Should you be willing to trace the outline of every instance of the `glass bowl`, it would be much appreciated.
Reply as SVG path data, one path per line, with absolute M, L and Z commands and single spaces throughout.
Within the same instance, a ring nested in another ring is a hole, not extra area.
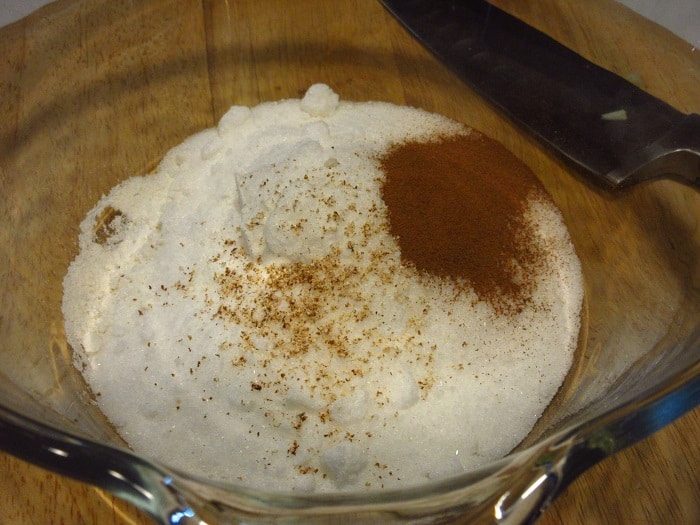
M 427 523 L 493 521 L 506 523 L 531 522 L 583 470 L 657 430 L 699 404 L 700 396 L 700 193 L 672 181 L 657 181 L 612 194 L 597 188 L 490 108 L 410 38 L 377 2 L 329 3 L 322 0 L 208 2 L 58 1 L 22 22 L 0 29 L 0 99 L 3 110 L 0 149 L 0 289 L 0 447 L 19 458 L 102 488 L 138 506 L 160 523 L 272 522 Z M 481 469 L 411 489 L 383 493 L 305 496 L 272 493 L 213 482 L 132 453 L 95 405 L 72 363 L 61 314 L 62 279 L 77 250 L 78 225 L 89 209 L 119 180 L 150 171 L 167 150 L 195 132 L 214 125 L 230 106 L 299 96 L 315 82 L 326 82 L 345 100 L 379 100 L 416 106 L 460 120 L 499 140 L 534 169 L 561 208 L 582 263 L 586 299 L 576 360 L 560 391 L 526 440 L 508 456 Z M 685 112 L 699 112 L 700 65 L 688 45 L 646 25 L 605 2 L 577 3 L 560 1 L 556 7 L 503 1 L 498 3 L 609 69 L 643 82 L 646 89 Z M 664 55 L 663 66 L 648 58 Z M 592 27 L 600 38 L 587 37 Z M 611 10 L 620 17 L 601 16 Z

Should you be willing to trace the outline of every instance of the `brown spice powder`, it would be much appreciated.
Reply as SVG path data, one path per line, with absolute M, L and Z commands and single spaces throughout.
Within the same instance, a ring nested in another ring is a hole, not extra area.
M 524 217 L 529 197 L 548 198 L 547 193 L 530 169 L 498 142 L 474 131 L 466 135 L 445 137 L 433 142 L 407 142 L 396 145 L 379 159 L 386 178 L 381 192 L 388 209 L 391 234 L 397 238 L 403 260 L 423 272 L 468 283 L 480 299 L 490 302 L 499 313 L 515 313 L 531 300 L 532 279 L 528 278 L 545 259 L 535 243 L 528 242 L 532 231 Z

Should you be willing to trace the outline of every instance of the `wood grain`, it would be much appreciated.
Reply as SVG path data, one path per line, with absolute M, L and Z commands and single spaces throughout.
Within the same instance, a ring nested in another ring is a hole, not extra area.
M 342 12 L 352 13 L 352 21 L 338 15 L 335 3 L 320 0 L 218 1 L 153 0 L 144 16 L 130 16 L 137 1 L 59 0 L 34 15 L 0 31 L 0 110 L 11 133 L 3 135 L 0 154 L 8 154 L 16 144 L 49 125 L 48 118 L 64 120 L 63 133 L 51 137 L 62 153 L 38 160 L 45 166 L 63 165 L 82 156 L 86 147 L 96 158 L 119 147 L 120 135 L 135 133 L 144 138 L 142 147 L 130 151 L 118 169 L 134 173 L 147 172 L 167 149 L 197 130 L 214 124 L 230 105 L 297 96 L 311 83 L 329 82 L 347 100 L 373 98 L 432 108 L 454 118 L 463 117 L 469 107 L 469 123 L 488 132 L 517 154 L 527 151 L 535 170 L 552 171 L 552 160 L 498 114 L 485 106 L 476 95 L 457 91 L 453 76 L 433 60 L 372 0 L 346 0 Z M 700 410 L 695 410 L 650 438 L 597 465 L 576 481 L 541 518 L 541 524 L 607 524 L 700 523 Z M 646 89 L 684 111 L 700 111 L 700 54 L 672 34 L 610 0 L 545 0 L 538 2 L 502 0 L 495 2 L 617 74 L 642 78 Z M 0 453 L 0 524 L 146 524 L 152 522 L 133 507 L 96 488 L 72 481 Z M 151 99 L 128 98 L 118 110 L 138 114 L 128 130 L 104 119 L 99 104 L 115 91 L 148 86 Z M 77 142 L 69 139 L 83 129 L 70 115 L 89 115 L 95 120 L 96 135 Z M 109 188 L 108 177 L 97 177 L 88 192 L 96 197 Z M 176 106 L 178 126 L 166 125 L 156 117 Z M 110 81 L 97 84 L 85 83 L 79 72 L 86 69 Z M 457 93 L 461 96 L 436 96 L 436 92 Z M 82 168 L 96 169 L 93 159 Z M 77 99 L 71 96 L 75 89 L 84 96 Z M 105 174 L 118 167 L 104 165 Z M 314 27 L 312 36 L 300 29 Z M 77 143 L 83 151 L 70 151 Z M 86 210 L 75 210 L 77 218 Z

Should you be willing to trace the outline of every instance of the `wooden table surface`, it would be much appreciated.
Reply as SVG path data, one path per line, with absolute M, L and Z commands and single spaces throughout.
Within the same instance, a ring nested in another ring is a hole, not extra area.
M 312 64 L 300 64 L 295 78 L 286 86 L 282 77 L 275 83 L 246 77 L 233 80 L 233 72 L 221 69 L 217 62 L 225 59 L 225 53 L 217 52 L 234 41 L 242 50 L 250 35 L 222 33 L 216 21 L 226 17 L 241 17 L 254 11 L 268 11 L 270 18 L 316 17 L 328 38 L 351 38 L 362 46 L 392 44 L 381 50 L 411 45 L 391 18 L 373 0 L 355 0 L 345 5 L 357 19 L 351 24 L 334 19 L 334 10 L 321 0 L 277 1 L 157 1 L 153 1 L 153 18 L 166 29 L 153 32 L 152 19 L 136 21 L 139 31 L 150 32 L 147 53 L 158 47 L 198 50 L 208 58 L 209 76 L 202 81 L 212 98 L 204 102 L 211 110 L 210 121 L 192 123 L 194 128 L 212 124 L 232 102 L 253 103 L 261 94 L 298 95 L 299 88 L 327 75 Z M 541 518 L 541 524 L 595 524 L 700 523 L 700 410 L 695 410 L 650 438 L 597 465 L 579 478 Z M 700 67 L 700 53 L 662 28 L 644 20 L 613 1 L 545 0 L 538 2 L 503 0 L 496 3 L 527 20 L 606 67 L 641 77 L 647 89 L 687 112 L 700 112 L 700 89 L 697 80 Z M 52 474 L 0 452 L 0 524 L 145 524 L 151 521 L 135 509 L 98 489 Z M 82 1 L 58 1 L 24 20 L 0 30 L 0 76 L 11 73 L 20 79 L 32 50 L 49 40 L 52 23 L 58 29 L 75 26 L 76 39 L 73 45 L 90 50 L 83 55 L 86 62 L 99 51 L 106 62 L 121 59 L 109 50 L 109 42 L 125 43 L 134 35 L 105 35 L 104 40 L 86 38 L 88 24 L 95 19 L 95 7 L 111 4 L 114 11 L 125 10 L 131 2 Z M 352 89 L 363 81 L 348 76 L 341 89 L 351 97 L 356 94 Z M 40 58 L 49 67 L 55 53 L 66 51 L 46 48 Z M 490 132 L 489 123 L 499 117 L 484 117 L 477 126 Z M 176 41 L 158 42 L 171 37 L 166 30 L 178 24 Z M 412 86 L 396 85 L 386 89 L 407 90 Z M 134 24 L 123 24 L 120 28 L 128 34 Z M 291 24 L 277 26 L 279 31 L 290 30 Z M 17 83 L 20 100 L 23 87 L 21 78 Z M 411 53 L 423 53 L 417 46 L 409 48 Z M 173 16 L 159 18 L 159 9 Z M 1 106 L 13 110 L 11 102 Z M 420 85 L 420 76 L 411 80 Z M 193 78 L 193 85 L 203 79 Z

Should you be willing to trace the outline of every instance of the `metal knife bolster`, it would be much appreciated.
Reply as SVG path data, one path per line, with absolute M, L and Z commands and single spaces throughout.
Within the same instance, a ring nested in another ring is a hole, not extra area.
M 608 173 L 605 177 L 612 187 L 623 187 L 640 182 L 662 178 L 670 178 L 700 189 L 700 115 L 696 114 L 685 115 L 682 120 L 666 134 L 656 141 L 623 159 L 620 167 Z
M 383 4 L 410 32 L 463 80 L 504 113 L 592 176 L 595 182 L 611 189 L 661 177 L 671 177 L 700 188 L 700 116 L 684 114 L 618 76 L 590 62 L 541 32 L 483 0 L 382 0 Z

